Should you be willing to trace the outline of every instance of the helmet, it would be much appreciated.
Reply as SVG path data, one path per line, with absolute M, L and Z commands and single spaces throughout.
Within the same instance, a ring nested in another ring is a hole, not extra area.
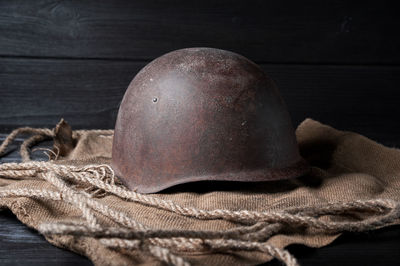
M 308 166 L 300 156 L 290 116 L 274 82 L 254 63 L 242 56 L 228 51 L 210 48 L 188 48 L 174 51 L 157 58 L 142 69 L 131 82 L 125 94 L 120 107 L 115 128 L 112 152 L 112 167 L 122 182 L 130 188 L 142 193 L 154 193 L 177 184 L 205 180 L 238 181 L 265 181 L 290 178 L 300 176 L 308 170 Z

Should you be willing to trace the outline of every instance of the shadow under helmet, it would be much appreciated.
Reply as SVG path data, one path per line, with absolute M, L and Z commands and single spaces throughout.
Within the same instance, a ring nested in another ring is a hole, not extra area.
M 210 48 L 189 48 L 171 52 L 156 59 L 143 68 L 131 82 L 125 94 L 119 110 L 115 128 L 112 153 L 112 166 L 118 177 L 130 188 L 142 193 L 154 193 L 177 184 L 205 180 L 237 181 L 256 182 L 291 178 L 300 176 L 308 170 L 308 166 L 300 156 L 290 116 L 274 82 L 254 63 L 242 56 L 232 52 Z

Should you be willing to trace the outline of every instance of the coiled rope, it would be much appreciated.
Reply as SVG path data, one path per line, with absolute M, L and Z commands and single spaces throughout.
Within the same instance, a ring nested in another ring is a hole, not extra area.
M 171 201 L 161 199 L 155 196 L 141 194 L 130 190 L 119 184 L 111 167 L 105 164 L 88 165 L 83 167 L 57 164 L 52 161 L 44 162 L 30 161 L 29 148 L 41 141 L 54 137 L 54 132 L 49 129 L 20 128 L 13 131 L 0 146 L 0 157 L 18 134 L 35 134 L 23 142 L 20 148 L 21 156 L 24 162 L 0 164 L 0 178 L 23 179 L 38 178 L 53 184 L 53 189 L 14 189 L 0 188 L 0 197 L 26 197 L 65 202 L 80 210 L 85 220 L 84 224 L 49 223 L 41 224 L 38 229 L 43 235 L 69 235 L 93 237 L 99 239 L 100 243 L 113 249 L 141 250 L 168 264 L 177 265 L 190 265 L 183 257 L 173 254 L 177 252 L 210 251 L 216 252 L 227 251 L 256 251 L 263 252 L 291 266 L 298 264 L 295 258 L 286 250 L 272 246 L 266 242 L 269 237 L 287 228 L 298 230 L 310 229 L 332 234 L 348 231 L 361 231 L 372 230 L 387 225 L 400 218 L 400 203 L 389 199 L 360 200 L 349 202 L 335 202 L 313 206 L 298 207 L 285 210 L 260 212 L 247 210 L 235 211 L 222 209 L 206 210 L 181 206 Z M 115 210 L 96 199 L 99 191 L 117 196 L 122 199 L 155 208 L 161 209 L 194 219 L 209 220 L 221 219 L 236 223 L 236 227 L 222 231 L 188 230 L 171 230 L 153 229 L 137 221 L 126 213 Z M 349 212 L 369 213 L 369 217 L 359 221 L 344 221 L 338 222 L 327 219 L 321 220 L 321 216 L 345 214 Z M 98 214 L 109 218 L 120 225 L 120 227 L 106 227 L 98 222 Z M 111 135 L 113 130 L 97 130 L 92 132 Z M 74 131 L 75 138 L 87 131 Z M 96 193 L 87 193 L 88 186 L 90 191 Z M 87 188 L 82 190 L 79 185 Z

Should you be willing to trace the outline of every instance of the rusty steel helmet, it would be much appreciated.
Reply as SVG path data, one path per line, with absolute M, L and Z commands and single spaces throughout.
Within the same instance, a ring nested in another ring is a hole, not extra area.
M 291 178 L 300 176 L 308 170 L 308 166 L 299 154 L 297 143 L 289 114 L 274 82 L 254 63 L 242 56 L 232 52 L 210 48 L 189 48 L 171 52 L 156 59 L 143 68 L 131 82 L 125 94 L 119 110 L 115 128 L 112 153 L 112 166 L 118 177 L 130 188 L 142 193 L 153 193 L 181 183 L 206 180 L 256 182 Z

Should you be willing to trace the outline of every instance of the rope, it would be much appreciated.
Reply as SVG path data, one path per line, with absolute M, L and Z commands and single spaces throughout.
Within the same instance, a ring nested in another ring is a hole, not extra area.
M 46 139 L 53 137 L 54 135 L 53 131 L 49 129 L 45 128 L 38 128 L 22 127 L 24 128 L 20 128 L 16 129 L 9 134 L 0 146 L 0 156 L 4 155 L 4 153 L 6 149 L 14 140 L 18 135 L 23 134 L 36 134 L 23 142 L 20 148 L 20 153 L 23 161 L 29 161 L 29 153 L 28 148 L 37 143 Z
M 171 201 L 161 199 L 154 196 L 137 193 L 117 183 L 114 172 L 109 165 L 89 165 L 82 167 L 56 164 L 50 161 L 46 162 L 27 161 L 22 163 L 8 163 L 0 164 L 0 178 L 23 179 L 36 178 L 45 180 L 53 185 L 54 189 L 8 189 L 0 188 L 0 197 L 26 197 L 65 202 L 80 210 L 85 220 L 84 224 L 73 224 L 59 223 L 41 224 L 38 229 L 43 235 L 68 235 L 94 237 L 99 239 L 102 244 L 112 249 L 139 249 L 168 264 L 179 265 L 190 265 L 181 257 L 172 252 L 210 251 L 214 252 L 243 250 L 263 252 L 289 265 L 298 265 L 294 257 L 285 250 L 270 245 L 265 242 L 269 237 L 287 228 L 299 230 L 310 229 L 332 234 L 348 231 L 362 231 L 375 229 L 387 225 L 400 218 L 400 203 L 389 199 L 360 200 L 349 202 L 335 202 L 313 206 L 298 207 L 285 210 L 260 212 L 247 210 L 235 211 L 221 209 L 207 210 L 181 206 Z M 237 223 L 236 227 L 222 231 L 190 230 L 174 230 L 152 229 L 140 223 L 126 213 L 111 208 L 95 198 L 99 192 L 112 194 L 128 201 L 164 210 L 195 219 L 210 220 L 220 219 Z M 52 136 L 52 131 L 45 129 L 22 128 L 12 132 L 0 146 L 0 154 L 3 154 L 7 147 L 18 134 L 36 134 L 21 144 L 21 156 L 25 157 L 24 161 L 29 160 L 28 148 L 40 141 Z M 349 212 L 369 213 L 369 217 L 359 221 L 344 221 L 338 222 L 328 219 L 320 220 L 320 216 L 339 215 Z M 97 215 L 102 215 L 121 225 L 118 227 L 107 227 L 99 223 Z M 108 135 L 113 134 L 110 130 L 104 131 L 100 130 L 95 133 Z M 80 136 L 87 131 L 75 131 L 74 136 Z M 85 191 L 97 191 L 93 195 Z M 87 189 L 79 189 L 82 184 Z

